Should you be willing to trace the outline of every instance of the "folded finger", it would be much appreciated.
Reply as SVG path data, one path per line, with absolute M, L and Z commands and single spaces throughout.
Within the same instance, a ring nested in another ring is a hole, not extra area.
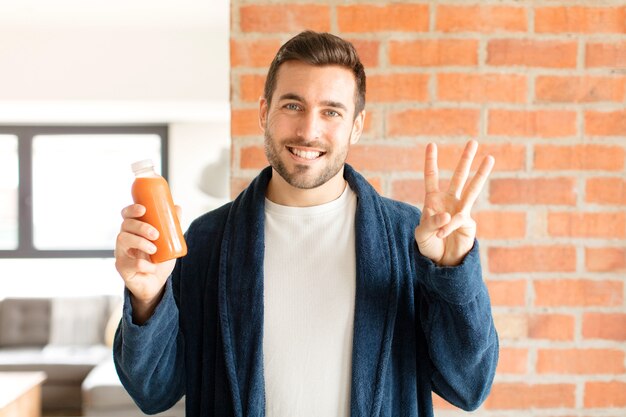
M 116 262 L 116 267 L 121 276 L 125 279 L 128 279 L 137 275 L 138 274 L 155 274 L 157 269 L 157 265 L 153 263 L 146 259 L 139 258 L 135 259 L 127 259 Z
M 137 204 L 133 204 L 128 206 L 127 206 L 122 209 L 121 214 L 124 219 L 129 218 L 138 218 L 144 215 L 146 210 L 144 205 Z
M 135 249 L 141 251 L 148 255 L 152 254 L 156 252 L 156 246 L 149 240 L 138 235 L 126 232 L 119 232 L 116 244 L 115 252 L 128 258 L 134 258 L 138 257 L 130 250 Z
M 450 213 L 437 213 L 425 218 L 423 217 L 420 223 L 415 231 L 415 237 L 418 242 L 422 242 L 431 236 L 439 230 L 439 229 L 450 221 Z
M 155 240 L 158 238 L 159 234 L 158 230 L 149 224 L 145 222 L 138 220 L 134 218 L 127 218 L 122 222 L 121 231 L 140 236 L 150 240 Z
M 460 212 L 453 216 L 447 224 L 443 225 L 437 234 L 437 237 L 442 239 L 448 236 L 453 232 L 458 229 L 462 227 L 466 227 L 474 224 L 474 220 L 464 213 Z

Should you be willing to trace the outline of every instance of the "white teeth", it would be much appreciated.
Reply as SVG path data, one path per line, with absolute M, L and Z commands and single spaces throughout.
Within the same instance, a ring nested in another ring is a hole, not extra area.
M 295 155 L 304 159 L 311 160 L 318 158 L 321 154 L 321 152 L 311 151 L 305 151 L 293 148 L 290 148 L 291 152 Z

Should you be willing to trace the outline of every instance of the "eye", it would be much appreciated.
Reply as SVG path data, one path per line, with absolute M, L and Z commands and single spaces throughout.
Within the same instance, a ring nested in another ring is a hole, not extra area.
M 286 110 L 297 111 L 301 109 L 301 108 L 298 104 L 294 103 L 288 103 L 283 106 Z
M 340 113 L 334 110 L 328 110 L 325 112 L 327 116 L 334 118 L 336 117 L 340 117 L 341 115 Z

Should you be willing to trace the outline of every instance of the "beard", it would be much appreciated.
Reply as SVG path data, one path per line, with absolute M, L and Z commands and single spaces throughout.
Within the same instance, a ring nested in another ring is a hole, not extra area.
M 307 141 L 296 139 L 287 139 L 279 145 L 266 128 L 264 138 L 264 147 L 266 156 L 271 166 L 287 183 L 296 188 L 303 189 L 312 189 L 323 185 L 336 175 L 342 169 L 347 157 L 348 150 L 347 146 L 332 150 L 320 143 L 315 141 Z M 319 157 L 326 159 L 326 163 L 318 173 L 314 172 L 314 167 L 307 164 L 296 164 L 291 172 L 283 161 L 280 156 L 281 151 L 289 152 L 284 146 L 295 146 L 310 147 L 323 150 L 324 154 Z

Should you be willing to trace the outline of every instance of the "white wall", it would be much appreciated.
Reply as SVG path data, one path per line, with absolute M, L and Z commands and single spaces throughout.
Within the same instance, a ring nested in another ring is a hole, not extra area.
M 144 28 L 140 29 L 124 28 L 94 28 L 58 27 L 52 28 L 1 28 L 0 59 L 2 74 L 0 81 L 2 100 L 109 100 L 199 101 L 228 99 L 228 83 L 223 82 L 228 73 L 228 38 L 223 38 L 223 42 L 217 43 L 214 39 L 225 35 L 213 30 L 201 28 Z
M 168 123 L 170 127 L 170 184 L 177 204 L 183 206 L 183 225 L 185 229 L 193 218 L 228 201 L 210 196 L 209 192 L 228 194 L 228 159 L 219 160 L 229 150 L 229 0 L 210 1 L 192 0 L 94 0 L 87 2 L 75 0 L 46 1 L 42 0 L 0 1 L 0 124 L 75 124 Z M 11 260 L 0 260 L 0 297 L 57 294 L 119 293 L 121 280 L 114 269 L 112 260 Z

